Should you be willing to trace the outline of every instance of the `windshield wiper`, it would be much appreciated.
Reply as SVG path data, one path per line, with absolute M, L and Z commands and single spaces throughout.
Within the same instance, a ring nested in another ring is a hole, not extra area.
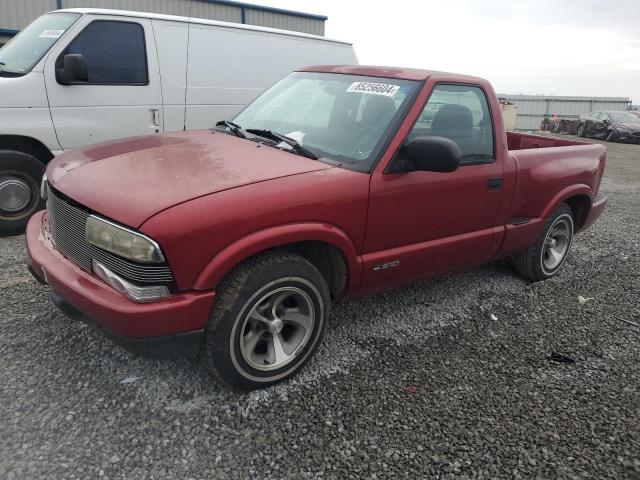
M 319 157 L 308 149 L 300 144 L 299 142 L 291 138 L 281 134 L 274 132 L 270 130 L 262 129 L 247 129 L 246 132 L 259 136 L 282 142 L 290 146 L 292 150 L 310 159 L 317 160 Z
M 217 121 L 216 126 L 223 126 L 227 128 L 236 136 L 240 138 L 246 138 L 246 135 L 242 127 L 230 121 L 226 120 L 222 120 L 218 122 Z
M 5 66 L 6 64 L 4 62 L 0 61 L 0 66 Z

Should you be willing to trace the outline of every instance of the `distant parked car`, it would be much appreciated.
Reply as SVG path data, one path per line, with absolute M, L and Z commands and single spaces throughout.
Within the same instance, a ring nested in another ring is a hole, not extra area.
M 578 135 L 582 137 L 592 137 L 605 139 L 610 142 L 621 141 L 637 142 L 640 143 L 640 117 L 636 114 L 626 111 L 596 111 L 581 116 L 577 130 Z

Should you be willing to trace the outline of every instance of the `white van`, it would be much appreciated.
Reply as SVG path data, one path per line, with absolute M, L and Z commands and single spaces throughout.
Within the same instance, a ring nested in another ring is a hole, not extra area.
M 29 216 L 40 207 L 39 185 L 45 164 L 54 156 L 66 150 L 112 139 L 170 131 L 212 127 L 218 120 L 229 119 L 266 88 L 293 70 L 312 64 L 355 64 L 357 60 L 351 44 L 307 34 L 217 21 L 124 11 L 93 9 L 65 9 L 46 14 L 38 18 L 0 50 L 0 233 L 9 234 L 22 231 Z

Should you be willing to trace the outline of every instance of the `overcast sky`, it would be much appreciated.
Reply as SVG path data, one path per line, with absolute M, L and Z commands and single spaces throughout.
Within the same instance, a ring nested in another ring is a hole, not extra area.
M 395 0 L 391 1 L 307 0 L 250 0 L 255 3 L 328 16 L 325 35 L 353 42 L 361 64 L 369 64 L 414 67 L 477 75 L 488 78 L 499 93 L 511 93 L 631 97 L 636 105 L 640 103 L 640 0 Z

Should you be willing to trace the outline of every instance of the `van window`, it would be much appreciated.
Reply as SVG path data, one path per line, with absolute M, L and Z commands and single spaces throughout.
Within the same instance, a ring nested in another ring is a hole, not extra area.
M 76 13 L 61 12 L 43 15 L 35 20 L 1 49 L 0 54 L 0 76 L 20 76 L 29 72 L 74 23 L 81 15 Z
M 467 85 L 439 84 L 435 88 L 407 139 L 409 141 L 419 136 L 431 135 L 449 138 L 457 144 L 460 150 L 462 164 L 492 163 L 494 159 L 493 132 L 490 112 L 485 94 L 481 88 Z
M 148 85 L 148 75 L 146 49 L 143 27 L 139 23 L 112 21 L 95 21 L 90 24 L 74 39 L 57 60 L 56 68 L 62 68 L 64 54 L 82 54 L 86 61 L 89 79 L 88 84 L 103 85 Z

